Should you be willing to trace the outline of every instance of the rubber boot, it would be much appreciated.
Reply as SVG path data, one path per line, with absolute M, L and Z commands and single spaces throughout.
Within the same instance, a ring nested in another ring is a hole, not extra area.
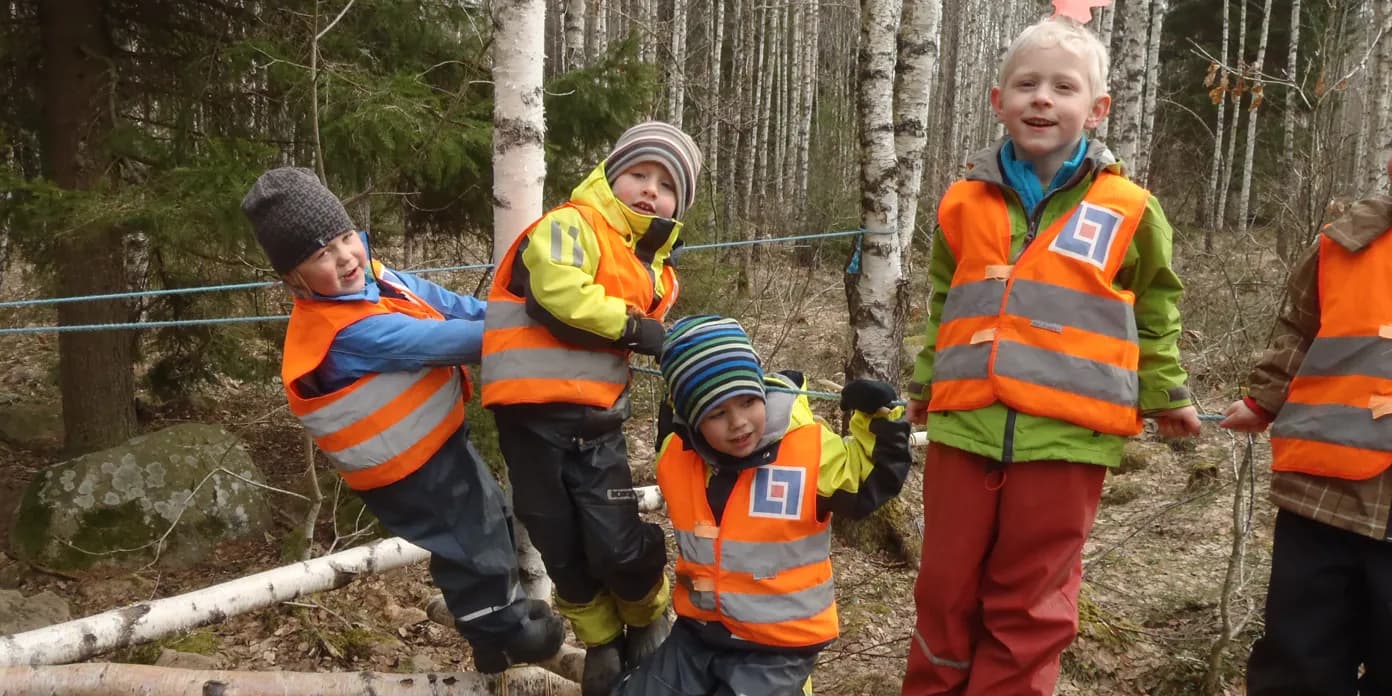
M 609 696 L 623 673 L 623 641 L 622 637 L 607 643 L 587 648 L 581 683 L 581 696 Z
M 555 655 L 560 649 L 564 639 L 564 621 L 542 600 L 526 599 L 527 619 L 519 631 L 507 639 L 502 646 L 484 641 L 470 642 L 473 649 L 475 667 L 480 673 L 495 674 L 504 671 L 514 664 L 543 661 Z
M 625 670 L 634 668 L 643 660 L 657 650 L 670 634 L 672 623 L 667 614 L 663 613 L 658 616 L 651 622 L 645 626 L 628 626 L 626 630 L 624 665 Z

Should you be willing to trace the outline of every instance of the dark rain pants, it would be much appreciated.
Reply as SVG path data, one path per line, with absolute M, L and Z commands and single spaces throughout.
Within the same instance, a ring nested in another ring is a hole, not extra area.
M 517 633 L 528 619 L 525 604 L 526 597 L 519 582 L 512 523 L 501 489 L 469 441 L 467 423 L 461 426 L 423 467 L 398 482 L 375 489 L 356 492 L 389 533 L 405 539 L 431 552 L 429 568 L 433 581 L 440 590 L 462 636 L 470 641 L 500 642 Z
M 1265 617 L 1265 634 L 1254 643 L 1247 670 L 1248 696 L 1392 696 L 1392 541 L 1373 539 L 1315 521 L 1282 509 L 1277 516 Z
M 500 446 L 509 471 L 515 511 L 541 555 L 559 600 L 556 609 L 572 620 L 578 638 L 592 646 L 612 639 L 624 623 L 642 626 L 667 607 L 662 574 L 667 559 L 662 529 L 640 519 L 621 425 L 628 414 L 625 399 L 623 408 L 604 409 L 568 404 L 494 406 Z M 628 609 L 624 604 L 661 603 L 643 611 Z M 619 606 L 611 608 L 598 607 L 610 594 Z M 636 614 L 643 618 L 623 620 Z
M 815 667 L 817 655 L 730 649 L 714 647 L 704 642 L 680 619 L 674 625 L 671 633 L 659 649 L 646 659 L 615 688 L 614 696 L 801 696 L 805 686 Z

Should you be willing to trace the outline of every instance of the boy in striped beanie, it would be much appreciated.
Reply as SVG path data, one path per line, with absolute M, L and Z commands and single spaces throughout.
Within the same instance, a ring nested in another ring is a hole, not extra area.
M 839 635 L 829 545 L 832 513 L 863 518 L 900 491 L 910 463 L 909 428 L 891 385 L 873 380 L 852 380 L 841 392 L 841 408 L 852 411 L 849 436 L 843 438 L 812 415 L 801 373 L 764 374 L 748 335 L 735 319 L 705 315 L 679 319 L 667 334 L 659 364 L 669 390 L 657 467 L 658 481 L 667 504 L 678 551 L 673 605 L 678 617 L 665 643 L 622 681 L 615 694 L 633 696 L 680 692 L 687 695 L 742 694 L 797 696 L 805 691 L 819 652 Z
M 653 650 L 667 636 L 670 590 L 663 572 L 667 557 L 662 529 L 639 518 L 622 426 L 629 414 L 628 387 L 630 354 L 659 355 L 665 330 L 662 323 L 679 290 L 671 254 L 679 242 L 682 218 L 693 200 L 703 157 L 690 137 L 669 123 L 647 122 L 632 127 L 619 138 L 610 154 L 572 191 L 570 200 L 545 214 L 521 234 L 497 266 L 485 321 L 481 378 L 483 404 L 494 411 L 500 446 L 512 480 L 516 516 L 526 526 L 554 583 L 557 609 L 570 620 L 577 638 L 588 647 L 582 680 L 582 696 L 607 696 L 623 670 Z

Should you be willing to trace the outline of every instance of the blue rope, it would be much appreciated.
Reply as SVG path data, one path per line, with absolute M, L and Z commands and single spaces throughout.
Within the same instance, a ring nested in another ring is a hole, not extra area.
M 280 281 L 259 281 L 219 285 L 78 296 L 0 302 L 0 308 L 61 304 L 66 303 L 151 297 L 231 290 L 259 289 L 276 285 Z M 861 229 L 835 232 L 820 233 L 763 239 L 691 245 L 684 248 L 691 250 L 742 246 L 756 244 L 778 243 L 863 234 Z M 451 266 L 422 269 L 402 269 L 415 274 L 424 275 L 444 272 L 492 269 L 493 263 Z
M 59 326 L 34 326 L 0 329 L 0 335 L 57 332 L 160 328 L 174 326 L 222 324 L 268 321 L 284 321 L 289 319 L 289 315 L 271 315 L 267 316 L 237 317 L 122 323 L 111 323 Z

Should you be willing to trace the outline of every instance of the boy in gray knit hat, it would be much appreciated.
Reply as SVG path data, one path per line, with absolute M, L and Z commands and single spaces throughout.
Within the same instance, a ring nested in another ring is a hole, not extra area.
M 910 465 L 909 428 L 891 385 L 871 380 L 852 380 L 841 392 L 841 409 L 853 411 L 845 439 L 814 418 L 809 406 L 803 376 L 797 372 L 764 373 L 748 336 L 736 320 L 705 314 L 678 320 L 667 334 L 659 364 L 669 392 L 661 420 L 657 475 L 674 533 L 678 555 L 673 606 L 679 616 L 666 642 L 622 682 L 615 696 L 753 694 L 764 696 L 802 695 L 820 651 L 839 635 L 829 545 L 831 514 L 862 518 L 899 493 Z
M 679 290 L 671 257 L 682 227 L 678 219 L 690 208 L 701 169 L 701 152 L 689 136 L 670 124 L 654 121 L 633 126 L 619 138 L 609 156 L 572 192 L 570 200 L 552 210 L 522 232 L 498 265 L 489 297 L 481 372 L 483 404 L 494 411 L 502 453 L 509 469 L 516 512 L 540 552 L 555 587 L 556 606 L 588 648 L 581 688 L 584 696 L 606 696 L 626 664 L 632 664 L 659 645 L 669 630 L 670 589 L 663 573 L 666 557 L 662 530 L 639 519 L 622 427 L 628 413 L 629 354 L 658 355 L 664 332 L 662 321 Z
M 479 361 L 485 303 L 370 260 L 365 233 L 357 231 L 341 202 L 306 168 L 278 168 L 260 176 L 241 204 L 259 243 L 295 297 L 284 346 L 282 381 L 292 410 L 341 474 L 388 531 L 431 552 L 430 571 L 461 634 L 472 644 L 476 666 L 483 672 L 501 672 L 513 662 L 535 662 L 555 655 L 563 640 L 563 624 L 544 602 L 528 600 L 519 584 L 511 522 L 500 488 L 469 442 L 464 407 L 472 392 L 467 372 L 460 365 Z

